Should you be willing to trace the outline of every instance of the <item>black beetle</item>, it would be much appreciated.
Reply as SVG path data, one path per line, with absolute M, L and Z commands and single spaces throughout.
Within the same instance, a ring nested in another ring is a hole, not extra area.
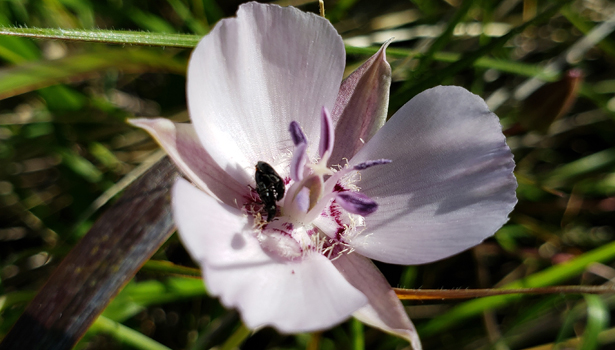
M 277 212 L 277 208 L 276 201 L 280 200 L 284 197 L 285 185 L 283 180 L 278 173 L 274 170 L 272 166 L 265 162 L 259 161 L 256 165 L 255 179 L 256 185 L 256 190 L 264 206 L 267 213 L 267 222 L 272 221 Z

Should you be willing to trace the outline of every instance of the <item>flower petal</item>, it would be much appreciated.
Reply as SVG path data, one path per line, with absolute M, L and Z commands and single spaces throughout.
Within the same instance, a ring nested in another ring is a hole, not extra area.
M 367 324 L 406 339 L 411 343 L 414 350 L 421 350 L 421 345 L 419 337 L 414 326 L 405 311 L 402 304 L 382 274 L 374 264 L 368 259 L 357 254 L 350 253 L 341 255 L 336 259 L 332 261 L 334 265 L 351 284 L 365 294 L 370 303 L 353 314 L 354 317 Z
M 385 50 L 391 41 L 387 41 L 376 54 L 375 54 L 342 82 L 332 114 L 332 121 L 335 126 L 335 144 L 328 165 L 343 164 L 344 159 L 350 159 L 382 126 L 385 122 L 387 114 L 391 81 L 391 69 L 386 59 Z
M 270 325 L 285 333 L 309 332 L 329 328 L 345 320 L 354 312 L 366 304 L 367 300 L 363 294 L 349 284 L 325 257 L 316 253 L 312 253 L 296 263 L 280 263 L 272 261 L 268 264 L 247 266 L 239 268 L 221 269 L 205 267 L 203 272 L 209 291 L 214 295 L 220 296 L 222 302 L 225 306 L 238 308 L 246 325 L 252 329 L 263 326 Z
M 392 315 L 388 314 L 386 309 L 382 309 L 378 310 L 371 305 L 367 305 L 356 312 L 352 315 L 358 320 L 375 328 L 378 328 L 386 332 L 405 339 L 410 342 L 413 350 L 422 350 L 422 347 L 419 336 L 412 322 L 408 319 L 410 323 L 409 328 L 404 322 L 400 324 L 401 319 L 395 319 Z M 399 301 L 393 290 L 387 297 L 392 302 L 393 298 L 395 298 Z M 404 306 L 399 303 L 402 310 Z
M 514 162 L 497 118 L 488 108 L 481 98 L 460 87 L 441 86 L 422 92 L 402 107 L 351 161 L 351 166 L 370 159 L 385 158 L 393 161 L 384 168 L 374 167 L 361 172 L 360 190 L 376 201 L 380 209 L 366 218 L 367 229 L 351 242 L 356 251 L 372 259 L 399 264 L 420 264 L 444 258 L 478 244 L 502 226 L 516 203 L 515 191 L 517 184 L 513 174 Z
M 223 267 L 240 266 L 247 264 L 267 263 L 270 259 L 262 250 L 257 240 L 245 232 L 247 228 L 252 227 L 248 223 L 247 217 L 243 216 L 241 211 L 235 207 L 223 204 L 195 187 L 181 177 L 175 184 L 172 191 L 172 202 L 173 214 L 178 230 L 180 238 L 193 259 L 201 264 Z
M 174 123 L 167 119 L 162 118 L 150 119 L 142 118 L 129 120 L 128 122 L 149 132 L 171 158 L 183 174 L 191 180 L 194 184 L 207 193 L 230 205 L 243 205 L 249 195 L 247 184 L 241 184 L 227 175 L 202 146 L 192 125 L 186 124 Z
M 344 320 L 367 303 L 367 298 L 344 278 L 327 258 L 317 253 L 307 253 L 300 259 L 292 261 L 274 257 L 266 253 L 252 233 L 252 225 L 239 209 L 221 203 L 179 178 L 173 189 L 173 210 L 180 237 L 193 258 L 201 265 L 208 292 L 219 297 L 225 306 L 238 308 L 247 327 L 253 328 L 270 325 L 285 333 L 307 332 L 328 328 Z
M 278 156 L 292 147 L 292 142 L 287 133 L 287 127 L 291 121 L 299 122 L 309 140 L 317 141 L 319 134 L 319 122 L 322 105 L 332 109 L 341 80 L 345 63 L 345 52 L 342 40 L 329 21 L 314 14 L 306 13 L 294 8 L 260 4 L 253 2 L 240 6 L 236 18 L 221 20 L 215 27 L 197 46 L 192 55 L 188 70 L 188 104 L 192 121 L 205 148 L 218 163 L 224 169 L 234 178 L 249 182 L 252 167 L 261 159 L 275 166 Z M 316 155 L 318 142 L 311 142 L 309 154 Z

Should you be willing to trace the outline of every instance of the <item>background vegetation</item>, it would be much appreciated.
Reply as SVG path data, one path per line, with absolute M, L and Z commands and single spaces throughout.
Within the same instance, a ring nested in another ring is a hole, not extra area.
M 458 84 L 484 97 L 501 119 L 517 164 L 519 202 L 508 224 L 482 245 L 451 258 L 428 265 L 407 267 L 378 264 L 393 286 L 407 288 L 452 288 L 537 287 L 556 285 L 608 285 L 615 276 L 615 40 L 615 3 L 604 0 L 411 0 L 331 0 L 326 3 L 328 17 L 348 43 L 348 74 L 390 37 L 397 37 L 387 52 L 394 73 L 390 115 L 419 91 L 440 84 Z M 220 19 L 234 14 L 240 1 L 204 0 L 0 0 L 0 26 L 13 27 L 7 31 L 115 42 L 106 43 L 0 36 L 0 339 L 5 335 L 60 261 L 86 233 L 94 221 L 131 181 L 161 156 L 156 144 L 142 131 L 126 125 L 125 118 L 161 116 L 186 122 L 185 69 L 191 46 Z M 324 333 L 283 336 L 268 328 L 251 335 L 241 325 L 235 312 L 223 309 L 216 299 L 208 298 L 200 280 L 186 276 L 194 273 L 194 265 L 174 235 L 116 298 L 78 344 L 77 349 L 233 349 L 402 349 L 407 343 L 352 320 Z M 615 307 L 615 295 L 552 294 L 539 296 L 498 296 L 465 301 L 449 300 L 406 302 L 407 311 L 418 327 L 425 349 L 615 349 L 615 325 L 608 319 Z M 317 2 L 278 1 L 282 5 L 292 4 L 317 13 Z M 84 31 L 38 31 L 32 28 L 79 29 Z M 148 32 L 96 32 L 100 29 Z M 182 32 L 197 36 L 174 36 Z

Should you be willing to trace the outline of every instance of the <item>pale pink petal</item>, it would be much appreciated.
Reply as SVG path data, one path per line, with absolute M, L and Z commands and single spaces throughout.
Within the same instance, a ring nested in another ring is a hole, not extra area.
M 167 119 L 162 118 L 150 119 L 130 119 L 128 122 L 149 132 L 155 140 L 159 143 L 183 174 L 187 177 L 197 186 L 209 194 L 230 205 L 243 205 L 248 197 L 248 183 L 242 184 L 228 176 L 224 170 L 215 162 L 201 144 L 192 125 L 186 124 L 174 123 Z
M 405 324 L 401 324 L 396 320 L 392 319 L 391 315 L 387 315 L 387 310 L 380 310 L 380 312 L 371 305 L 367 305 L 353 314 L 353 317 L 366 324 L 405 339 L 411 344 L 413 350 L 422 350 L 422 347 L 419 336 L 414 326 L 410 320 L 410 328 L 404 328 Z M 394 292 L 393 292 L 387 297 L 390 299 L 397 298 Z
M 351 253 L 342 255 L 332 262 L 335 266 L 353 286 L 365 294 L 368 299 L 369 304 L 359 310 L 353 314 L 354 317 L 367 324 L 403 338 L 407 340 L 411 343 L 414 350 L 421 350 L 421 345 L 419 337 L 415 328 L 405 311 L 402 304 L 382 274 L 374 264 L 368 259 L 358 254 Z
M 460 87 L 442 86 L 422 92 L 402 107 L 351 161 L 351 166 L 372 159 L 385 158 L 393 161 L 388 165 L 361 170 L 361 181 L 357 184 L 363 192 L 378 203 L 380 209 L 366 218 L 367 229 L 351 242 L 358 253 L 373 259 L 395 264 L 420 264 L 444 258 L 478 244 L 491 235 L 505 223 L 516 202 L 515 191 L 517 184 L 513 174 L 514 162 L 497 118 L 488 108 L 481 98 Z
M 173 214 L 178 230 L 180 238 L 193 259 L 201 264 L 225 267 L 237 265 L 265 263 L 270 261 L 269 256 L 263 252 L 257 240 L 246 232 L 251 227 L 246 216 L 242 215 L 241 209 L 223 204 L 195 187 L 181 177 L 175 184 L 172 191 L 172 202 Z
M 246 325 L 252 329 L 269 325 L 285 333 L 307 332 L 329 328 L 341 322 L 367 303 L 366 297 L 346 281 L 329 260 L 320 254 L 307 252 L 303 258 L 291 261 L 274 257 L 262 250 L 258 241 L 253 235 L 253 227 L 238 209 L 221 203 L 197 189 L 181 178 L 173 187 L 173 211 L 180 237 L 192 257 L 201 265 L 207 289 L 212 295 L 219 296 L 225 306 L 238 309 Z
M 349 284 L 333 266 L 329 260 L 317 253 L 312 253 L 297 263 L 277 263 L 272 261 L 268 264 L 247 266 L 239 268 L 210 268 L 206 265 L 203 272 L 209 291 L 214 295 L 218 295 L 225 306 L 238 308 L 243 320 L 250 329 L 270 325 L 284 333 L 308 332 L 330 328 L 345 320 L 354 312 L 366 304 L 367 300 L 363 294 Z
M 380 50 L 343 81 L 331 116 L 333 123 L 336 127 L 335 132 L 335 144 L 330 158 L 328 162 L 329 166 L 339 164 L 344 165 L 344 159 L 351 159 L 356 153 L 376 132 L 385 122 L 387 115 L 391 77 L 391 69 L 386 59 L 385 49 L 391 41 L 387 41 Z
M 237 18 L 224 19 L 198 44 L 192 55 L 188 70 L 188 103 L 192 121 L 204 146 L 215 160 L 233 177 L 245 181 L 251 179 L 252 169 L 257 161 L 266 161 L 275 166 L 280 154 L 292 149 L 292 142 L 287 130 L 291 121 L 299 122 L 310 143 L 309 154 L 316 155 L 318 144 L 320 112 L 323 106 L 332 108 L 340 85 L 345 63 L 345 52 L 342 40 L 328 20 L 314 14 L 306 13 L 294 8 L 260 4 L 252 2 L 239 7 Z

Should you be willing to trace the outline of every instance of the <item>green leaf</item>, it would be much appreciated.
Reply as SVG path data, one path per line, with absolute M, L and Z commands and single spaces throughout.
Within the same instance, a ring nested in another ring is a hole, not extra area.
M 195 34 L 205 35 L 209 30 L 208 26 L 194 18 L 190 10 L 186 4 L 179 0 L 167 0 L 175 12 Z
M 611 165 L 615 164 L 615 148 L 611 148 L 604 150 L 579 159 L 575 161 L 565 164 L 554 170 L 546 176 L 543 182 L 544 186 L 552 188 L 564 185 L 567 181 L 571 181 L 581 176 L 593 173 L 611 166 Z
M 177 33 L 173 26 L 160 17 L 155 15 L 148 12 L 143 11 L 135 7 L 128 10 L 127 13 L 131 20 L 137 24 L 141 27 L 147 30 L 159 33 Z
M 587 305 L 587 322 L 585 330 L 583 334 L 583 339 L 579 350 L 594 350 L 598 348 L 598 337 L 600 333 L 608 327 L 609 319 L 609 311 L 605 304 L 599 296 L 593 295 L 584 295 Z
M 145 50 L 109 49 L 102 52 L 93 52 L 75 55 L 52 61 L 40 61 L 24 65 L 0 69 L 0 100 L 5 98 L 68 81 L 80 81 L 97 76 L 100 72 L 109 69 L 118 69 L 128 73 L 141 73 L 155 71 L 165 71 L 184 75 L 186 67 L 186 61 L 169 57 L 158 52 Z
M 358 320 L 353 318 L 351 321 L 352 347 L 353 350 L 365 350 L 364 328 L 363 323 Z
M 220 350 L 231 350 L 236 349 L 249 337 L 252 332 L 242 324 L 240 324 L 233 334 L 228 338 L 220 348 Z
M 29 60 L 33 60 L 39 58 L 40 56 L 39 50 L 33 42 L 24 39 L 13 37 L 0 37 L 0 58 L 12 63 L 17 63 Z M 0 12 L 0 25 L 4 26 L 10 24 L 11 21 Z
M 552 6 L 534 18 L 512 29 L 505 35 L 494 39 L 488 44 L 474 51 L 466 53 L 457 61 L 422 78 L 404 85 L 396 93 L 391 96 L 391 110 L 397 110 L 406 101 L 420 92 L 436 85 L 441 84 L 443 80 L 456 74 L 465 68 L 473 66 L 480 58 L 502 47 L 511 39 L 522 32 L 530 26 L 539 24 L 549 20 L 566 2 L 561 2 Z
M 90 182 L 95 183 L 99 182 L 102 178 L 102 173 L 89 161 L 70 149 L 62 148 L 63 149 L 58 149 L 57 153 L 61 156 L 63 162 L 66 166 L 85 179 Z
M 463 0 L 453 17 L 449 20 L 446 27 L 439 37 L 434 41 L 421 58 L 418 65 L 415 70 L 410 72 L 410 78 L 405 82 L 408 84 L 415 79 L 423 75 L 434 58 L 434 53 L 441 51 L 451 39 L 455 28 L 460 21 L 465 18 L 473 3 L 473 0 Z
M 584 34 L 588 33 L 592 30 L 594 25 L 591 23 L 587 22 L 579 12 L 574 10 L 572 6 L 569 5 L 562 8 L 560 12 L 563 16 L 567 19 L 580 31 Z M 597 45 L 601 49 L 611 56 L 615 58 L 615 44 L 607 38 L 601 40 Z
M 99 316 L 90 329 L 92 332 L 103 332 L 108 334 L 120 341 L 130 345 L 138 349 L 149 350 L 172 350 L 137 331 L 123 325 L 107 318 L 103 316 Z
M 0 296 L 0 314 L 5 310 L 17 304 L 22 303 L 29 302 L 34 296 L 37 292 L 27 291 L 16 291 L 14 292 L 8 293 Z
M 545 72 L 543 67 L 509 60 L 488 58 L 489 57 L 481 57 L 473 63 L 475 68 L 494 69 L 505 73 L 509 73 L 529 77 L 534 77 L 546 81 L 556 81 L 559 75 L 552 72 Z M 389 47 L 386 51 L 387 56 L 395 58 L 421 57 L 421 53 L 414 50 L 395 48 Z M 362 47 L 346 46 L 346 53 L 350 55 L 362 55 L 369 56 L 375 54 L 381 47 Z M 448 52 L 438 52 L 433 55 L 433 60 L 437 61 L 450 63 L 458 61 L 462 56 L 461 54 Z
M 174 277 L 161 281 L 151 280 L 137 283 L 133 282 L 129 283 L 109 304 L 103 313 L 104 316 L 115 321 L 122 322 L 135 315 L 146 307 L 151 305 L 167 303 L 193 297 L 204 296 L 206 292 L 203 281 L 199 279 L 189 278 L 178 278 Z
M 117 169 L 121 165 L 121 161 L 115 156 L 115 154 L 102 144 L 97 142 L 92 142 L 89 146 L 89 150 L 92 155 L 93 156 L 108 169 Z
M 97 30 L 56 29 L 48 28 L 26 28 L 4 27 L 0 29 L 0 35 L 8 35 L 41 39 L 58 39 L 70 41 L 82 41 L 129 45 L 143 45 L 188 48 L 194 47 L 202 37 L 201 35 L 182 34 L 170 34 L 131 31 Z
M 0 34 L 43 39 L 56 39 L 74 41 L 101 42 L 114 44 L 143 45 L 188 48 L 193 48 L 203 36 L 197 35 L 165 33 L 134 32 L 130 31 L 98 30 L 72 30 L 41 28 L 13 28 L 5 27 L 0 29 Z M 557 74 L 548 74 L 543 71 L 543 67 L 505 60 L 482 57 L 475 60 L 474 66 L 480 68 L 490 68 L 509 73 L 530 77 L 535 77 L 547 81 L 553 81 L 557 78 Z M 421 57 L 420 53 L 416 51 L 396 48 L 387 48 L 387 55 L 397 58 Z M 360 47 L 346 46 L 346 53 L 352 55 L 371 55 L 378 51 L 379 47 L 372 47 L 364 48 Z M 462 56 L 456 53 L 438 52 L 433 54 L 433 60 L 444 62 L 457 62 Z
M 108 304 L 110 299 L 131 279 L 137 271 L 171 234 L 174 229 L 171 216 L 169 191 L 178 174 L 176 169 L 167 158 L 161 160 L 142 177 L 125 190 L 123 199 L 114 203 L 101 217 L 63 260 L 8 333 L 4 337 L 1 344 L 3 349 L 44 349 L 49 344 L 53 344 L 55 349 L 71 349 Z M 108 322 L 104 325 L 108 331 L 118 328 L 119 336 L 132 332 L 123 326 Z M 174 290 L 186 290 L 185 282 L 173 286 Z M 53 328 L 43 328 L 42 324 L 53 324 Z M 36 338 L 31 336 L 33 329 L 37 334 Z
M 142 267 L 142 271 L 150 271 L 157 272 L 174 275 L 187 276 L 197 277 L 200 278 L 201 272 L 199 269 L 177 265 L 167 261 L 154 260 L 150 260 Z

